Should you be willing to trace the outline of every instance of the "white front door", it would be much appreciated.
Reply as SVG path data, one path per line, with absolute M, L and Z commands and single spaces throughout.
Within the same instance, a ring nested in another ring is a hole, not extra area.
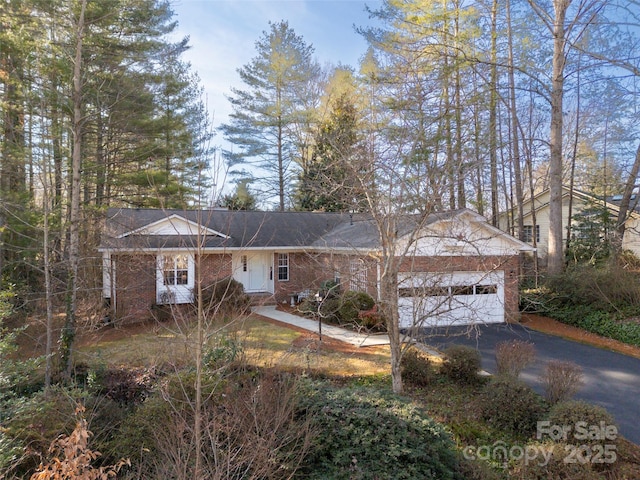
M 234 278 L 243 284 L 246 292 L 271 292 L 273 287 L 271 254 L 262 252 L 245 252 L 234 255 Z

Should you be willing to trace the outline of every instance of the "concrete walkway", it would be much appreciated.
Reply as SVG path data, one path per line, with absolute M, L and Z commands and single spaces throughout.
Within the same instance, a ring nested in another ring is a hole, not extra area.
M 385 345 L 389 345 L 389 337 L 385 334 L 364 334 L 349 330 L 339 327 L 323 323 L 321 329 L 322 335 L 360 347 Z M 291 314 L 277 310 L 275 306 L 262 306 L 258 307 L 254 307 L 252 311 L 258 315 L 287 324 L 313 332 L 319 333 L 319 322 L 314 320 Z

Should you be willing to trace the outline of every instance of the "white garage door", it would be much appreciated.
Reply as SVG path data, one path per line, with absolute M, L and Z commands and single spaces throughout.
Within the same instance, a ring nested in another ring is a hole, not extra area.
M 399 312 L 401 328 L 408 328 L 414 325 L 427 327 L 465 325 L 481 323 L 504 323 L 504 271 L 494 272 L 406 273 L 399 276 Z

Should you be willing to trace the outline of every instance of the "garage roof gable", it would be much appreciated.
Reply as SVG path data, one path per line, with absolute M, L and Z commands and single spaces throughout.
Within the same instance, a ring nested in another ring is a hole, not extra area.
M 534 247 L 511 236 L 488 223 L 484 217 L 468 209 L 462 209 L 449 216 L 438 218 L 421 226 L 417 230 L 406 233 L 401 239 L 400 248 L 407 252 L 417 256 L 453 256 L 457 255 L 468 256 L 513 255 L 528 251 L 535 251 Z

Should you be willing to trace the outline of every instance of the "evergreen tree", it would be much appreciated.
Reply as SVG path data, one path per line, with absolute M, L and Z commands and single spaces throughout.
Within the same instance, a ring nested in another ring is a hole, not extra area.
M 357 112 L 347 93 L 343 93 L 332 103 L 329 118 L 320 125 L 316 135 L 311 159 L 306 169 L 301 171 L 296 195 L 297 205 L 300 210 L 335 212 L 364 211 L 365 207 L 364 195 L 360 187 L 351 173 L 361 154 L 361 147 L 358 136 Z
M 313 57 L 313 47 L 307 44 L 289 26 L 286 21 L 270 24 L 270 28 L 256 43 L 257 54 L 249 63 L 238 70 L 241 79 L 247 88 L 243 90 L 234 88 L 229 99 L 233 109 L 229 123 L 220 126 L 226 140 L 238 147 L 238 151 L 225 151 L 225 156 L 230 168 L 240 164 L 250 164 L 264 171 L 265 175 L 261 187 L 266 195 L 277 197 L 278 208 L 283 211 L 289 203 L 289 190 L 296 173 L 296 162 L 303 148 L 306 127 L 310 122 L 314 100 L 317 90 L 311 86 L 319 79 L 320 67 Z
M 249 179 L 243 179 L 237 182 L 235 193 L 226 195 L 222 199 L 221 205 L 231 210 L 255 210 L 257 205 L 257 200 L 249 188 L 249 184 L 253 180 Z
M 613 251 L 614 245 L 612 241 L 616 234 L 616 219 L 603 202 L 589 202 L 581 211 L 572 217 L 571 236 L 566 255 L 568 261 L 574 263 L 582 263 L 595 264 L 607 259 Z

